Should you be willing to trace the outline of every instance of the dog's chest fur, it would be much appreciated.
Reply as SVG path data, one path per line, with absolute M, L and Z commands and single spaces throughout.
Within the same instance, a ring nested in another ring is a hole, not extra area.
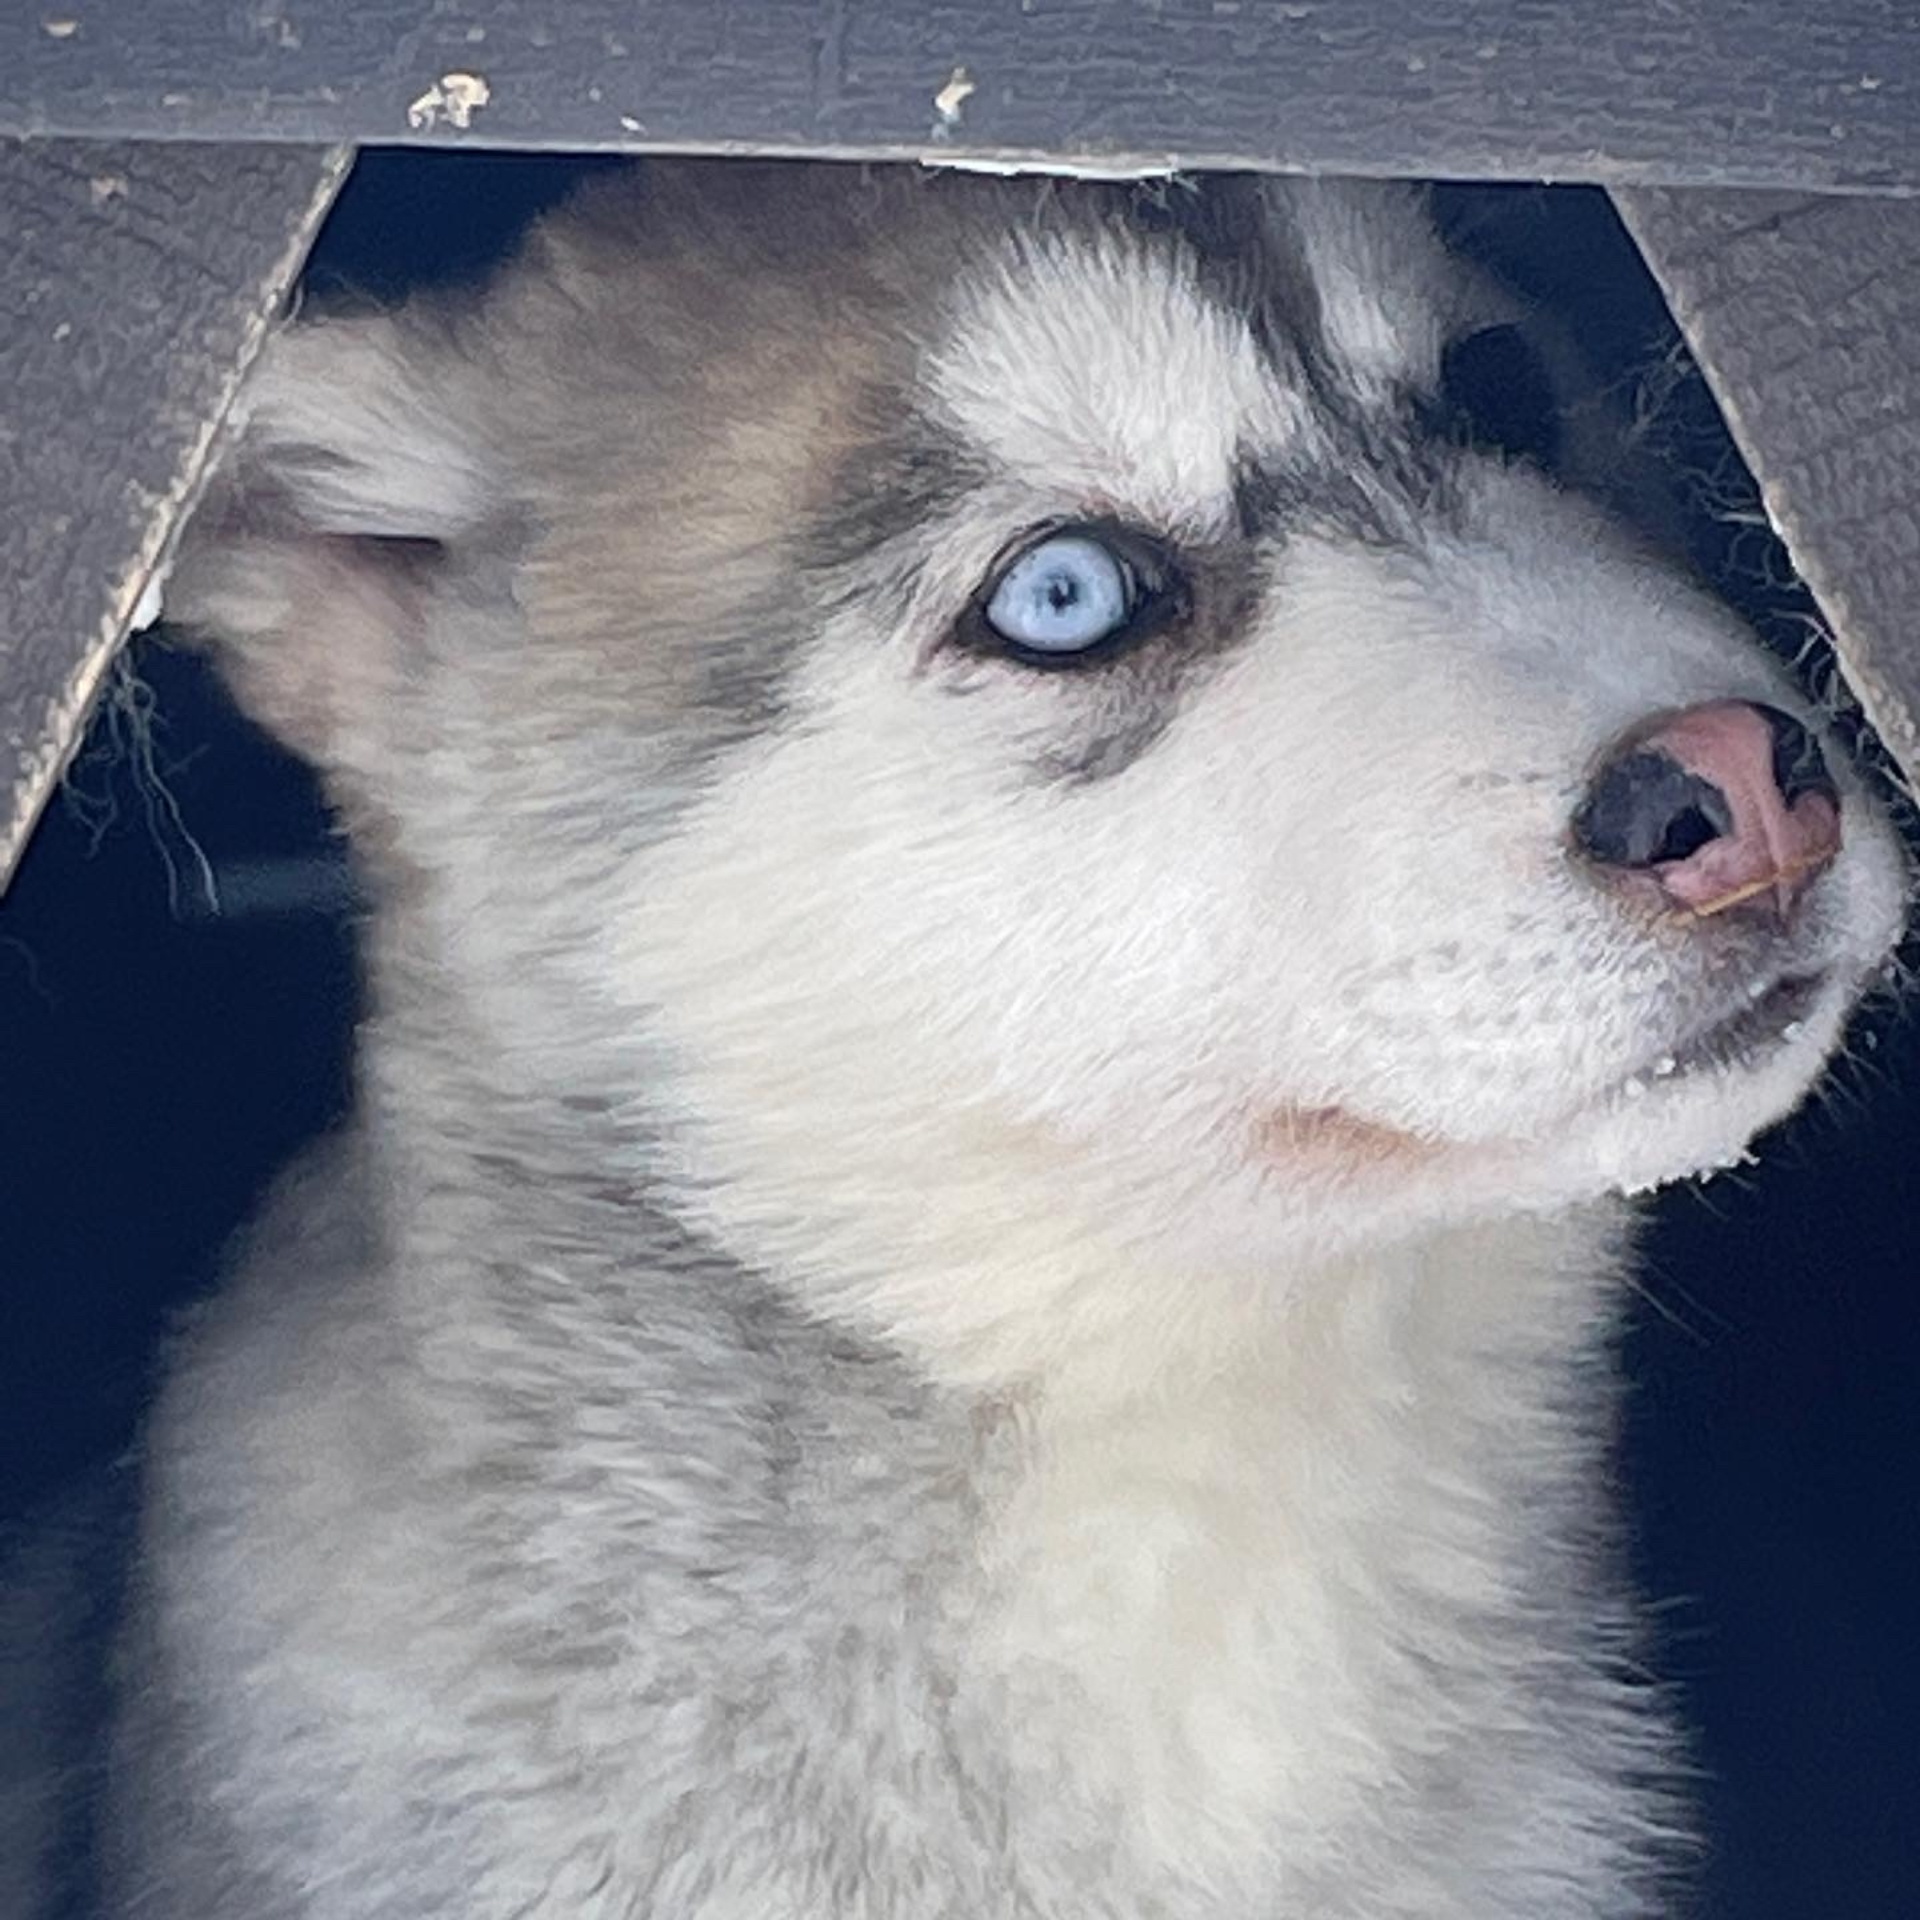
M 272 1887 L 305 1885 L 304 1915 L 439 1911 L 699 1915 L 705 1920 L 957 1920 L 963 1916 L 1475 1915 L 1632 1912 L 1628 1858 L 1650 1814 L 1618 1777 L 1656 1737 L 1637 1704 L 1589 1670 L 1611 1630 L 1576 1572 L 1579 1487 L 1595 1465 L 1578 1368 L 1592 1362 L 1591 1227 L 1472 1235 L 1373 1270 L 1274 1337 L 1130 1384 L 1111 1362 L 1039 1399 L 941 1392 L 878 1351 L 795 1317 L 749 1278 L 657 1221 L 631 1267 L 590 1257 L 605 1199 L 462 1194 L 414 1246 L 405 1287 L 346 1276 L 368 1250 L 343 1201 L 369 1176 L 334 1170 L 265 1229 L 343 1264 L 309 1263 L 308 1300 L 346 1283 L 351 1315 L 240 1295 L 173 1392 L 162 1498 L 175 1549 L 150 1596 L 176 1684 L 132 1734 L 147 1781 L 226 1809 L 233 1855 L 267 1870 L 197 1916 L 274 1913 Z M 491 1230 L 500 1256 L 453 1341 L 414 1320 L 454 1236 Z M 152 1805 L 144 1873 L 207 1893 L 172 1848 L 207 1829 Z M 397 1423 L 381 1384 L 395 1366 L 436 1382 Z M 246 1796 L 223 1795 L 218 1774 L 244 1752 Z M 262 1404 L 263 1375 L 302 1386 Z

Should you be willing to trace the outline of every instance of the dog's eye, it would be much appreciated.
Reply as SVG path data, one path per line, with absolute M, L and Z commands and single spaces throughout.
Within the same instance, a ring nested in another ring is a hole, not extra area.
M 999 575 L 985 601 L 982 616 L 994 635 L 1016 653 L 1065 660 L 1083 654 L 1125 634 L 1145 600 L 1140 576 L 1130 561 L 1092 533 L 1074 532 L 1053 534 L 1020 553 Z
M 1548 371 L 1522 329 L 1511 324 L 1482 329 L 1448 344 L 1441 357 L 1439 411 L 1445 431 L 1468 444 L 1534 462 L 1552 471 L 1561 448 L 1560 409 Z

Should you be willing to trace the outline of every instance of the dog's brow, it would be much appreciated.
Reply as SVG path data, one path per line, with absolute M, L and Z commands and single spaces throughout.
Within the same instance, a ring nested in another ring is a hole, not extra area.
M 855 438 L 830 469 L 801 545 L 802 564 L 824 569 L 845 565 L 889 546 L 906 535 L 949 516 L 986 479 L 986 467 L 958 436 L 895 391 L 883 388 L 867 395 L 859 410 L 861 418 L 875 423 L 871 432 Z

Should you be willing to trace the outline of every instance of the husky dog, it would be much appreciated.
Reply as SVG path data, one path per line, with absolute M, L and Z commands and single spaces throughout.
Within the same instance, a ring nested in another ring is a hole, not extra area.
M 681 163 L 594 184 L 476 301 L 297 325 L 273 348 L 170 599 L 221 651 L 249 707 L 324 769 L 373 890 L 357 1114 L 274 1202 L 226 1295 L 185 1332 L 153 1425 L 105 1822 L 111 1912 L 189 1920 L 507 1920 L 1544 1920 L 1660 1911 L 1676 1745 L 1639 1670 L 1603 1496 L 1630 1192 L 1724 1165 L 1807 1092 L 1900 928 L 1905 880 L 1895 836 L 1740 624 L 1551 469 L 1551 370 L 1502 296 L 1443 251 L 1413 190 L 1277 180 L 1142 187 Z

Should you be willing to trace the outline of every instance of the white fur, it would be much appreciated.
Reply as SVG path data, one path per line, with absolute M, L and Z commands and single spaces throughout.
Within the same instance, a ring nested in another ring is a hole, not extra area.
M 242 1289 L 196 1333 L 162 1410 L 118 1819 L 127 1909 L 211 1920 L 544 1913 L 694 1919 L 1541 1920 L 1654 1912 L 1670 1743 L 1605 1568 L 1599 1502 L 1622 1191 L 1719 1166 L 1801 1097 L 1899 926 L 1903 871 L 1890 831 L 1849 783 L 1844 854 L 1789 942 L 1746 946 L 1639 914 L 1572 858 L 1566 823 L 1607 746 L 1652 712 L 1730 696 L 1796 703 L 1727 614 L 1530 470 L 1469 462 L 1453 510 L 1379 543 L 1311 518 L 1259 546 L 1245 632 L 1187 680 L 1152 742 L 1108 778 L 1046 778 L 1047 755 L 1135 693 L 954 651 L 953 621 L 1022 530 L 1090 515 L 1225 549 L 1244 463 L 1341 459 L 1340 427 L 1171 248 L 1137 244 L 1122 217 L 982 223 L 954 182 L 914 220 L 951 229 L 951 277 L 870 340 L 838 309 L 795 344 L 780 255 L 738 285 L 761 332 L 649 389 L 634 369 L 712 305 L 700 262 L 734 243 L 693 221 L 687 286 L 565 223 L 460 342 L 395 322 L 292 336 L 258 395 L 249 445 L 315 530 L 439 537 L 445 570 L 425 589 L 298 538 L 189 554 L 179 595 L 231 644 L 261 706 L 326 762 L 386 876 L 358 1133 L 268 1220 Z M 1443 339 L 1486 304 L 1397 191 L 1275 186 L 1274 206 L 1318 286 L 1326 354 L 1362 407 L 1432 379 Z M 849 381 L 909 338 L 916 400 L 977 464 L 964 499 L 820 581 L 788 566 Z M 1653 1066 L 1788 961 L 1832 969 L 1817 1012 L 1748 1066 L 1651 1078 Z M 717 716 L 701 644 L 806 607 L 763 717 Z M 863 243 L 925 277 L 913 232 Z M 274 450 L 319 444 L 341 458 L 307 470 Z

